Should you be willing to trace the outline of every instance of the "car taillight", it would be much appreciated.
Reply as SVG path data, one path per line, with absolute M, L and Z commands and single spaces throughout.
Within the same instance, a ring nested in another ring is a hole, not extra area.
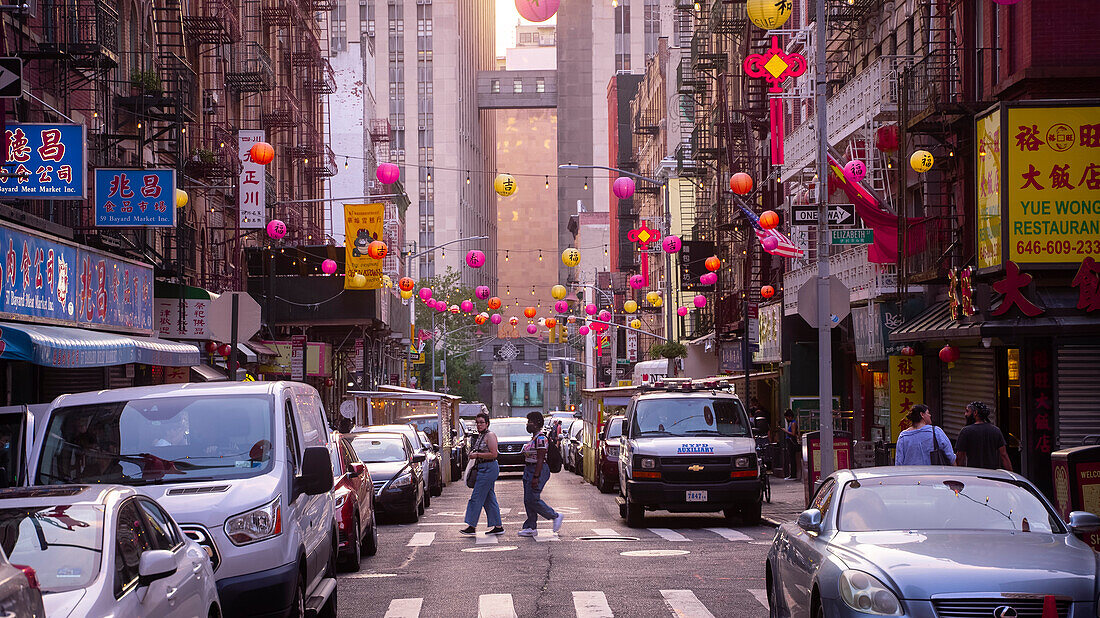
M 19 569 L 25 576 L 28 582 L 29 587 L 40 591 L 40 585 L 36 574 L 33 568 L 29 566 L 13 564 L 13 566 Z

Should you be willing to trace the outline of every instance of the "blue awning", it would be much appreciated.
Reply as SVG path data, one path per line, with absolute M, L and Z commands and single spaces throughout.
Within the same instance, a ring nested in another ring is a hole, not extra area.
M 107 366 L 135 363 L 169 366 L 192 366 L 200 363 L 200 354 L 194 346 L 171 341 L 90 330 L 6 322 L 0 322 L 0 358 L 26 361 L 43 366 L 67 368 Z

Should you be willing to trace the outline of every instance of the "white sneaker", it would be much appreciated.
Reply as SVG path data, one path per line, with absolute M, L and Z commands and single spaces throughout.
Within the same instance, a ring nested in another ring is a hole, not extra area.
M 554 533 L 558 533 L 560 529 L 564 520 L 564 515 L 560 513 L 553 519 L 552 529 Z
M 518 536 L 529 537 L 533 537 L 537 536 L 537 529 L 529 529 L 525 528 L 520 530 L 517 534 Z

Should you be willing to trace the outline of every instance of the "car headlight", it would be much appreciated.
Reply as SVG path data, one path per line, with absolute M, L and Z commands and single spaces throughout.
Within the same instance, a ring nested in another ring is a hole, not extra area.
M 391 483 L 390 487 L 394 488 L 408 486 L 412 484 L 413 478 L 411 474 L 405 473 L 398 477 Z
M 615 446 L 609 446 L 607 449 L 607 453 L 609 458 L 618 458 L 619 454 L 619 447 Z
M 735 458 L 734 463 L 734 467 L 740 469 L 746 469 L 750 467 L 751 459 L 746 456 L 743 456 Z
M 656 467 L 656 461 L 654 458 L 650 458 L 646 457 L 647 458 L 641 458 L 639 463 L 641 468 L 646 469 L 652 469 Z
M 245 545 L 279 535 L 281 531 L 281 496 L 277 496 L 274 500 L 262 506 L 247 512 L 227 518 L 224 527 L 225 533 L 232 543 L 236 545 Z
M 841 596 L 844 601 L 850 608 L 865 613 L 879 615 L 901 615 L 901 605 L 896 595 L 891 591 L 878 579 L 862 571 L 856 570 L 844 570 L 841 575 L 839 585 Z

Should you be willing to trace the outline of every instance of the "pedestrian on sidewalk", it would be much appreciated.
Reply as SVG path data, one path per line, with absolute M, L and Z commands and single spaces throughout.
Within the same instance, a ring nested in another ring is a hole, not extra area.
M 990 469 L 1002 468 L 1009 471 L 1014 470 L 1006 450 L 1006 442 L 1000 429 L 990 421 L 991 411 L 983 401 L 974 401 L 967 405 L 965 412 L 968 424 L 960 431 L 957 443 L 958 465 Z
M 923 404 L 918 404 L 913 406 L 907 416 L 912 426 L 902 431 L 898 437 L 896 447 L 895 465 L 954 465 L 956 456 L 946 435 L 940 428 L 931 424 L 931 415 L 929 407 Z M 942 452 L 943 458 L 939 461 L 932 461 L 933 451 Z
M 499 505 L 495 493 L 495 483 L 499 475 L 498 452 L 498 442 L 496 434 L 489 430 L 490 420 L 488 413 L 480 412 L 475 419 L 475 425 L 478 431 L 472 451 L 468 456 L 473 461 L 471 471 L 476 468 L 476 481 L 466 508 L 465 520 L 467 527 L 460 531 L 463 535 L 476 535 L 476 525 L 483 508 L 486 514 L 487 524 L 490 528 L 486 533 L 497 535 L 504 533 Z
M 525 464 L 523 476 L 524 504 L 527 517 L 518 536 L 537 537 L 537 520 L 539 515 L 553 522 L 552 529 L 555 533 L 560 530 L 563 520 L 563 515 L 558 513 L 541 499 L 541 493 L 551 474 L 547 461 L 548 441 L 542 430 L 545 420 L 540 412 L 532 412 L 527 415 L 527 431 L 532 434 L 532 439 L 522 448 Z
M 799 439 L 800 439 L 798 427 L 793 410 L 789 408 L 784 412 L 785 425 L 782 429 L 784 436 L 783 440 L 785 444 L 787 452 L 787 467 L 785 480 L 797 480 L 800 466 L 798 459 L 799 449 Z

